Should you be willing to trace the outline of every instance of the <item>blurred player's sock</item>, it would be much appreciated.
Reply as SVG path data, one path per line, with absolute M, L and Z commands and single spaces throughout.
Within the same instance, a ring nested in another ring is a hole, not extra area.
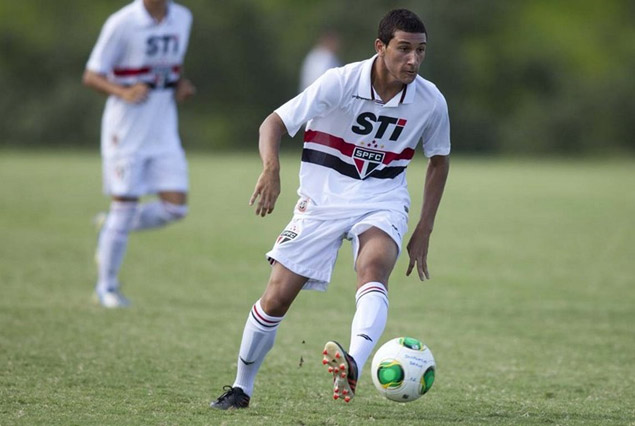
M 135 214 L 137 202 L 128 202 L 112 201 L 108 215 L 99 235 L 97 255 L 98 265 L 98 279 L 96 291 L 101 294 L 118 289 L 119 285 L 118 278 L 118 274 L 126 249 L 128 237 L 128 233 Z
M 388 308 L 388 302 L 387 291 L 383 284 L 376 282 L 369 282 L 360 287 L 356 294 L 356 310 L 351 327 L 351 341 L 348 353 L 353 357 L 357 364 L 358 372 L 360 378 L 363 367 L 371 352 L 381 336 L 386 325 Z
M 262 308 L 259 299 L 253 306 L 248 317 L 243 334 L 239 353 L 237 373 L 233 387 L 240 387 L 248 396 L 252 395 L 255 378 L 260 366 L 266 355 L 273 346 L 278 326 L 284 317 L 274 317 L 266 314 Z
M 131 231 L 135 231 L 160 227 L 174 221 L 180 220 L 186 216 L 188 211 L 188 206 L 175 204 L 159 200 L 145 203 L 139 205 L 130 229 Z

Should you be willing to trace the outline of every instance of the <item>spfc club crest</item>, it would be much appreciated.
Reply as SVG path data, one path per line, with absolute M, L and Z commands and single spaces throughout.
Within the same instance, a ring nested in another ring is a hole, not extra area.
M 385 152 L 375 151 L 365 148 L 356 147 L 353 152 L 353 161 L 361 179 L 364 179 L 370 175 L 378 166 L 382 164 L 385 157 Z
M 284 230 L 282 232 L 278 237 L 276 240 L 276 244 L 282 244 L 286 242 L 290 241 L 294 239 L 299 235 L 299 231 L 298 227 L 294 224 L 289 226 Z

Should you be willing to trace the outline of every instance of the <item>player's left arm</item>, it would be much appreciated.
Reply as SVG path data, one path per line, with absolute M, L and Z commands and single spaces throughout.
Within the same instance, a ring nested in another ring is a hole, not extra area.
M 443 194 L 449 171 L 449 156 L 436 155 L 429 159 L 424 187 L 423 204 L 419 220 L 407 245 L 407 249 L 410 259 L 406 274 L 408 277 L 416 265 L 420 280 L 430 279 L 427 263 L 427 257 L 430 238 L 432 232 L 437 211 Z
M 196 94 L 196 88 L 192 82 L 187 78 L 182 75 L 178 81 L 175 90 L 175 100 L 180 103 L 186 100 Z

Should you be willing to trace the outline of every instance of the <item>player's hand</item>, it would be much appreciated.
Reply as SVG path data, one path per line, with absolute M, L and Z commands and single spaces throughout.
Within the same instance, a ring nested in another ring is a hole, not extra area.
M 183 78 L 178 81 L 175 91 L 175 98 L 178 103 L 182 102 L 196 94 L 196 88 L 190 80 Z
M 409 241 L 407 248 L 410 260 L 406 274 L 408 276 L 410 275 L 415 266 L 421 281 L 425 281 L 425 279 L 430 279 L 427 263 L 427 258 L 430 236 L 429 232 L 422 231 L 415 229 L 412 236 Z
M 280 179 L 278 171 L 268 170 L 263 170 L 257 182 L 253 193 L 248 204 L 251 206 L 257 201 L 256 210 L 256 214 L 263 217 L 268 214 L 272 213 L 277 199 L 280 193 Z
M 144 83 L 140 82 L 131 86 L 123 88 L 121 92 L 120 96 L 124 101 L 135 104 L 143 103 L 147 100 L 150 88 Z

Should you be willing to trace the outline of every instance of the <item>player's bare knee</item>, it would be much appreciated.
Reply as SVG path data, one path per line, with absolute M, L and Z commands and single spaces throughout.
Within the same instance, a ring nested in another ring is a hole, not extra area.
M 261 305 L 263 309 L 267 315 L 280 317 L 285 315 L 289 308 L 293 300 L 293 299 L 290 300 L 282 295 L 276 296 L 265 293 L 260 300 Z

